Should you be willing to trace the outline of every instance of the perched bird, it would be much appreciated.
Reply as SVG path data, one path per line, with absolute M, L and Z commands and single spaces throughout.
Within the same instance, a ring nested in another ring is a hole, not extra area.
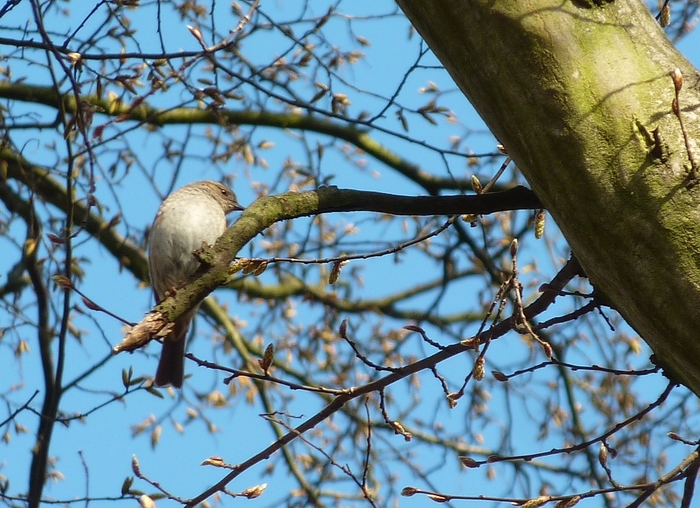
M 232 211 L 245 209 L 238 203 L 234 191 L 222 184 L 208 179 L 188 184 L 168 196 L 158 210 L 150 233 L 148 254 L 151 280 L 156 304 L 160 303 L 168 292 L 173 292 L 189 282 L 200 266 L 198 259 L 192 253 L 201 248 L 203 242 L 212 246 L 224 232 L 227 226 L 226 215 Z M 184 373 L 184 354 L 186 333 L 198 307 L 197 307 L 175 321 L 173 331 L 164 337 L 161 355 L 155 377 L 155 383 L 159 386 L 172 385 L 178 388 L 182 386 Z

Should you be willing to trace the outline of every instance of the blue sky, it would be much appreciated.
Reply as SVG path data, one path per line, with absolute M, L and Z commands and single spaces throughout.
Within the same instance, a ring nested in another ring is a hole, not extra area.
M 188 362 L 187 372 L 196 376 L 195 390 L 184 390 L 185 404 L 166 394 L 163 400 L 143 391 L 99 410 L 85 421 L 57 427 L 50 455 L 59 457 L 56 467 L 65 478 L 46 487 L 45 496 L 66 500 L 89 493 L 93 496 L 118 496 L 122 480 L 131 474 L 131 456 L 138 455 L 142 471 L 179 495 L 191 497 L 222 477 L 221 469 L 199 466 L 207 457 L 222 456 L 226 462 L 237 463 L 262 450 L 274 440 L 258 405 L 248 404 L 243 396 L 232 399 L 228 408 L 207 413 L 219 431 L 211 433 L 199 418 L 180 435 L 171 423 L 187 421 L 185 408 L 198 405 L 197 395 L 221 386 L 221 380 Z M 335 80 L 336 90 L 352 96 L 351 112 L 377 111 L 385 99 L 372 97 L 372 92 L 390 95 L 418 56 L 419 45 L 405 43 L 409 24 L 398 14 L 356 24 L 371 43 L 362 62 L 338 72 L 352 87 Z M 410 119 L 412 139 L 445 148 L 451 136 L 469 133 L 464 147 L 478 153 L 494 153 L 495 141 L 433 57 L 426 57 L 405 83 L 398 102 L 416 108 L 426 101 L 416 91 L 432 82 L 447 93 L 441 101 L 456 113 L 458 124 L 440 120 L 437 129 L 414 115 Z M 151 294 L 128 271 L 122 271 L 108 253 L 83 237 L 77 240 L 77 254 L 91 259 L 79 289 L 102 306 L 127 319 L 137 322 L 151 307 Z M 150 224 L 159 203 L 149 172 L 134 165 L 119 185 L 119 200 L 115 200 L 104 181 L 110 161 L 103 160 L 98 174 L 97 198 L 108 207 L 105 215 L 123 213 L 122 234 L 137 236 Z M 303 161 L 314 156 L 296 141 L 296 133 L 258 127 L 253 135 L 253 145 L 271 139 L 276 147 L 261 152 L 271 169 L 264 170 L 234 159 L 224 170 L 234 177 L 240 203 L 249 204 L 256 197 L 250 186 L 259 181 L 273 186 L 277 169 L 290 159 Z M 153 343 L 143 352 L 115 356 L 79 390 L 70 391 L 64 400 L 65 411 L 86 412 L 121 388 L 121 370 L 133 368 L 136 375 L 152 375 L 160 347 Z M 352 168 L 340 150 L 327 150 L 319 167 L 324 177 L 340 187 L 415 195 L 424 192 L 375 160 L 367 158 L 364 172 Z M 437 487 L 451 493 L 509 495 L 512 470 L 497 467 L 498 481 L 486 481 L 485 470 L 461 470 L 454 456 L 436 456 L 423 446 L 411 450 L 423 454 L 422 466 L 439 471 L 430 478 Z M 413 251 L 405 253 L 401 265 L 390 257 L 363 263 L 365 286 L 355 290 L 365 298 L 376 298 L 431 276 L 424 256 Z M 76 317 L 76 325 L 86 331 L 82 345 L 71 341 L 65 379 L 69 380 L 82 373 L 86 366 L 107 355 L 123 334 L 123 326 L 102 313 Z M 0 358 L 4 393 L 20 378 L 25 385 L 5 397 L 18 407 L 37 389 L 42 390 L 37 349 L 29 326 L 16 332 L 29 340 L 32 352 L 16 362 L 7 345 Z M 0 445 L 0 473 L 11 480 L 11 492 L 21 492 L 26 482 L 36 418 L 25 412 L 16 421 L 27 427 L 28 433 L 13 433 L 10 443 Z M 258 500 L 244 501 L 251 506 L 270 506 L 286 498 L 291 482 L 282 468 L 266 469 L 280 460 L 279 454 L 247 471 L 228 487 L 237 492 L 257 484 L 269 483 L 268 491 Z M 383 242 L 394 243 L 411 238 L 415 224 L 407 220 L 405 229 L 373 222 L 374 215 L 359 213 L 332 218 L 343 226 L 362 225 L 354 249 L 371 251 Z M 419 376 L 423 399 L 420 413 L 453 431 L 468 427 L 463 411 L 448 411 L 433 377 L 427 372 Z M 440 154 L 398 137 L 375 132 L 376 138 L 394 151 L 435 174 L 448 177 L 448 168 Z M 547 376 L 539 372 L 532 375 L 522 395 L 495 390 L 489 405 L 495 416 L 526 414 Z M 162 136 L 139 131 L 123 137 L 150 168 L 156 168 L 153 174 L 159 193 L 166 193 L 172 166 L 155 162 Z M 535 258 L 541 273 L 553 276 L 569 251 L 560 239 L 547 246 L 529 237 L 523 241 L 523 265 Z M 262 33 L 246 41 L 242 51 L 257 62 L 273 61 L 289 42 L 274 33 Z M 243 334 L 255 332 L 252 323 L 261 321 L 261 307 L 239 303 L 234 292 L 222 289 L 214 293 L 217 299 L 230 305 L 230 314 L 240 320 Z M 146 5 L 131 17 L 143 51 L 159 51 L 153 5 Z M 511 439 L 514 452 L 526 453 L 563 445 L 555 438 L 536 440 L 537 429 L 518 421 Z M 165 12 L 163 37 L 168 51 L 199 49 L 184 23 Z M 468 302 L 489 301 L 484 288 L 455 285 L 440 303 L 440 310 L 460 311 Z M 45 139 L 30 131 L 12 135 L 31 161 L 51 165 L 51 155 L 44 152 Z M 495 342 L 488 358 L 510 358 L 500 364 L 514 369 L 526 362 L 537 362 L 504 340 Z M 159 447 L 150 447 L 150 431 L 133 438 L 133 426 L 151 417 L 164 424 Z M 212 329 L 199 317 L 197 325 L 198 336 L 189 349 L 200 358 L 212 358 L 212 346 L 205 334 Z M 505 429 L 495 420 L 491 425 L 470 429 L 469 440 L 480 434 L 485 447 L 497 446 Z M 221 170 L 203 165 L 183 169 L 177 186 L 196 180 L 221 177 Z M 301 421 L 320 409 L 317 398 L 295 392 L 294 413 Z M 440 366 L 441 373 L 458 380 L 471 368 L 471 359 L 459 356 Z M 666 384 L 661 375 L 637 382 L 638 394 L 651 402 Z M 33 67 L 23 68 L 13 61 L 15 77 L 26 76 L 28 84 L 46 84 L 46 76 Z M 20 27 L 29 16 L 25 1 L 2 20 L 3 26 Z M 357 17 L 394 12 L 392 2 L 363 3 Z M 71 17 L 54 27 L 57 32 L 72 32 L 88 5 L 75 5 Z M 690 60 L 698 64 L 698 36 L 693 32 L 678 45 Z M 334 19 L 327 28 L 339 44 L 346 44 L 350 35 L 346 22 Z M 427 487 L 394 461 L 399 486 Z M 469 177 L 470 169 L 458 157 L 448 157 L 449 171 L 457 177 Z M 403 385 L 392 387 L 392 394 L 410 406 L 412 388 Z M 313 322 L 317 311 L 299 304 L 300 323 Z M 350 316 L 352 333 L 369 335 L 369 326 Z M 402 130 L 392 111 L 379 124 L 387 129 Z M 401 507 L 424 506 L 425 497 L 400 498 Z M 575 362 L 595 361 L 599 352 L 582 349 Z M 295 5 L 279 1 L 278 8 L 293 20 Z M 264 255 L 262 237 L 245 254 Z M 222 23 L 226 23 L 228 4 L 217 3 Z M 637 369 L 647 365 L 648 350 L 638 355 Z M 501 161 L 482 167 L 484 181 Z M 431 336 L 447 343 L 451 339 L 428 327 Z M 432 302 L 432 295 L 411 302 L 418 307 Z M 0 248 L 14 253 L 16 247 L 0 239 Z M 50 119 L 56 112 L 39 108 L 36 113 Z M 10 261 L 0 260 L 0 274 L 7 274 Z M 389 320 L 381 326 L 387 330 L 402 326 Z M 273 190 L 283 193 L 288 183 L 281 180 Z M 399 451 L 405 448 L 399 435 L 392 444 Z M 139 481 L 133 486 L 151 493 L 152 488 Z M 186 128 L 174 128 L 172 132 L 186 139 Z M 90 34 L 98 23 L 84 26 L 81 33 Z M 12 226 L 20 239 L 25 234 L 18 223 Z M 416 354 L 426 350 L 414 337 Z M 549 221 L 548 232 L 556 239 L 556 229 Z M 308 277 L 321 278 L 317 269 L 311 269 Z M 521 213 L 514 222 L 522 224 L 528 217 Z M 262 338 L 265 344 L 274 341 L 274 333 Z M 316 142 L 328 142 L 323 136 L 308 137 Z M 682 456 L 672 451 L 671 465 Z M 340 9 L 356 9 L 349 2 Z M 95 123 L 107 121 L 97 115 Z

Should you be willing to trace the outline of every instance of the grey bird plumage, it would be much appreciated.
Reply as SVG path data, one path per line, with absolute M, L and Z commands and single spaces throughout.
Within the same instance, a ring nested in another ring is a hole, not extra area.
M 233 191 L 221 183 L 209 180 L 195 182 L 184 186 L 167 197 L 158 210 L 149 237 L 149 269 L 156 303 L 162 301 L 167 293 L 175 291 L 190 281 L 201 264 L 192 253 L 201 248 L 203 242 L 212 246 L 227 228 L 226 215 L 235 210 L 243 210 Z M 171 385 L 178 388 L 182 386 L 184 374 L 184 357 L 185 339 L 190 323 L 197 311 L 197 307 L 175 321 L 173 331 L 163 339 L 163 347 L 155 378 L 156 385 L 160 386 Z

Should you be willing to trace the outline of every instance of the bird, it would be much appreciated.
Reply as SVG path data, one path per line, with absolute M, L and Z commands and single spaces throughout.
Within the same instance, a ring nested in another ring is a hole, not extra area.
M 224 184 L 211 180 L 203 180 L 187 184 L 171 194 L 163 201 L 157 212 L 149 235 L 148 254 L 150 276 L 156 304 L 160 303 L 166 296 L 191 281 L 200 266 L 200 262 L 193 253 L 204 244 L 213 245 L 227 228 L 226 214 L 245 209 L 238 203 L 235 193 Z M 163 338 L 162 350 L 155 376 L 155 385 L 181 388 L 184 376 L 184 355 L 186 334 L 199 306 L 174 321 L 174 329 Z

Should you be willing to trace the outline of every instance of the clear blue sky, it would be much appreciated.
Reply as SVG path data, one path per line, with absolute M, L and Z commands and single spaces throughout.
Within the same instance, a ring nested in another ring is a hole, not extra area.
M 228 409 L 207 413 L 220 431 L 211 435 L 202 421 L 188 426 L 183 436 L 174 429 L 171 420 L 184 423 L 186 406 L 167 396 L 162 400 L 144 392 L 99 410 L 84 423 L 74 421 L 68 427 L 57 426 L 51 455 L 59 458 L 56 467 L 65 478 L 46 487 L 44 496 L 67 500 L 88 493 L 92 496 L 118 496 L 122 480 L 131 474 L 131 457 L 137 454 L 143 472 L 180 496 L 193 496 L 222 477 L 222 470 L 198 465 L 209 456 L 222 456 L 226 462 L 237 463 L 260 451 L 275 439 L 260 416 L 261 408 L 236 398 Z M 353 85 L 336 89 L 352 96 L 351 112 L 376 112 L 383 102 L 352 88 L 390 95 L 418 56 L 417 36 L 407 44 L 408 22 L 400 16 L 358 23 L 362 36 L 371 41 L 363 61 L 339 73 Z M 423 103 L 415 91 L 433 81 L 441 90 L 452 90 L 444 101 L 455 112 L 460 124 L 451 124 L 441 120 L 438 129 L 411 117 L 411 135 L 436 146 L 447 147 L 449 136 L 470 130 L 469 148 L 477 153 L 494 152 L 495 142 L 444 71 L 429 66 L 411 74 L 398 101 L 417 108 Z M 80 289 L 101 305 L 127 319 L 137 322 L 151 307 L 151 293 L 127 272 L 121 271 L 112 257 L 90 241 L 79 247 L 78 253 L 91 259 Z M 160 346 L 152 344 L 144 352 L 116 356 L 80 390 L 71 390 L 62 404 L 67 411 L 86 412 L 121 388 L 120 371 L 133 368 L 136 375 L 153 375 Z M 134 166 L 122 184 L 119 204 L 106 186 L 98 182 L 97 197 L 111 209 L 105 216 L 120 210 L 124 216 L 122 234 L 137 234 L 149 225 L 160 202 L 146 176 Z M 409 183 L 370 158 L 365 172 L 357 172 L 338 152 L 328 151 L 321 166 L 324 176 L 334 175 L 330 183 L 343 187 L 413 195 L 422 193 L 418 186 Z M 240 203 L 248 204 L 255 198 L 249 184 L 260 181 L 270 184 L 287 158 L 303 160 L 307 155 L 289 133 L 260 128 L 254 133 L 254 143 L 272 139 L 276 146 L 263 154 L 272 170 L 249 169 L 241 162 L 232 162 L 226 170 L 235 174 Z M 101 313 L 77 317 L 76 324 L 86 332 L 81 345 L 71 341 L 65 379 L 69 380 L 83 372 L 85 366 L 106 355 L 124 334 L 121 324 Z M 426 454 L 422 461 L 426 469 L 445 462 L 430 479 L 447 493 L 508 495 L 511 478 L 509 468 L 499 469 L 499 482 L 485 481 L 483 471 L 459 469 L 455 457 L 437 457 Z M 400 266 L 390 258 L 364 263 L 366 272 L 362 296 L 370 299 L 412 285 L 422 274 L 421 256 L 408 253 Z M 6 397 L 19 406 L 43 385 L 39 376 L 39 357 L 32 328 L 22 330 L 33 351 L 17 363 L 7 346 L 0 356 L 0 390 L 9 391 L 9 383 L 21 378 L 25 385 Z M 0 445 L 0 474 L 10 479 L 12 493 L 25 490 L 36 425 L 35 415 L 25 413 L 16 420 L 27 427 L 27 434 L 12 434 L 12 441 Z M 248 506 L 270 506 L 286 497 L 291 483 L 280 466 L 271 476 L 264 471 L 279 455 L 249 470 L 228 487 L 235 492 L 263 482 L 270 486 L 260 500 L 224 502 L 228 506 L 244 501 Z M 386 134 L 374 133 L 379 141 L 429 171 L 446 177 L 448 172 L 440 155 Z M 420 375 L 422 389 L 434 392 L 434 398 L 423 392 L 425 417 L 437 419 L 450 430 L 464 426 L 462 411 L 447 411 L 433 377 Z M 355 214 L 334 218 L 341 224 L 363 223 L 359 242 L 409 239 L 410 233 L 367 223 L 372 214 Z M 256 62 L 271 60 L 289 43 L 277 35 L 264 33 L 245 43 L 244 53 Z M 199 49 L 184 23 L 164 10 L 165 40 L 168 51 Z M 158 51 L 153 6 L 145 6 L 131 16 L 143 51 Z M 519 422 L 515 426 L 521 433 L 511 436 L 518 452 L 532 452 L 562 445 L 557 439 L 537 440 L 537 430 Z M 554 276 L 558 259 L 568 254 L 561 240 L 550 250 L 538 245 L 526 254 L 538 257 L 541 271 Z M 230 313 L 244 322 L 257 321 L 258 307 L 238 305 L 235 293 L 223 290 L 214 293 L 217 299 L 230 305 Z M 132 438 L 132 426 L 151 417 L 164 423 L 160 446 L 152 450 L 148 432 Z M 348 1 L 339 7 L 358 16 L 393 12 L 394 3 L 382 0 L 357 6 Z M 26 132 L 25 156 L 36 163 L 52 164 L 35 132 Z M 92 4 L 71 3 L 72 16 L 52 28 L 58 33 L 73 31 Z M 157 134 L 147 136 L 140 131 L 127 137 L 134 150 L 148 162 L 149 145 L 161 142 Z M 200 317 L 197 337 L 190 350 L 202 358 L 211 358 L 211 346 L 204 334 L 210 329 Z M 178 184 L 221 175 L 205 165 L 184 168 Z M 441 372 L 458 380 L 472 367 L 469 360 L 459 357 L 441 366 Z M 2 19 L 3 26 L 20 27 L 29 18 L 27 2 L 23 2 Z M 214 377 L 188 362 L 187 372 L 198 378 L 193 385 L 204 392 L 214 389 Z M 658 376 L 640 383 L 640 396 L 652 401 L 665 385 L 664 377 Z M 497 446 L 503 429 L 496 421 L 489 427 L 471 430 L 484 436 L 483 446 Z M 441 305 L 464 311 L 464 295 L 473 290 L 460 284 Z M 686 37 L 678 47 L 697 65 L 700 59 L 696 32 Z M 298 393 L 299 400 L 294 406 L 302 421 L 320 408 L 310 398 Z M 15 78 L 26 75 L 28 84 L 46 84 L 46 74 L 14 65 Z M 296 6 L 291 2 L 263 3 L 263 9 L 282 10 L 283 17 L 294 18 Z M 507 414 L 502 393 L 496 392 L 489 406 L 496 416 Z M 350 35 L 345 24 L 334 19 L 332 33 L 344 45 Z M 462 160 L 449 159 L 451 171 L 460 178 L 470 175 Z M 426 487 L 398 466 L 399 484 Z M 170 165 L 155 175 L 160 192 L 166 192 Z M 513 353 L 506 341 L 493 344 L 495 358 Z M 422 506 L 430 502 L 420 497 L 399 499 L 402 507 Z M 390 111 L 382 126 L 400 131 L 400 124 Z M 226 2 L 218 2 L 222 23 L 229 21 Z M 409 400 L 410 392 L 398 385 L 391 394 Z M 359 334 L 369 332 L 356 318 L 350 318 Z M 97 27 L 96 18 L 79 32 L 88 34 Z M 0 274 L 5 275 L 11 266 L 0 257 Z M 645 366 L 649 351 L 640 353 L 638 367 Z M 189 389 L 182 393 L 196 405 L 195 393 Z M 133 486 L 151 493 L 152 489 L 138 480 Z M 595 352 L 587 356 L 570 360 L 595 361 Z M 261 256 L 264 250 L 254 242 L 252 252 Z M 0 251 L 13 248 L 0 238 Z M 436 65 L 435 58 L 425 58 L 420 63 Z M 56 112 L 38 110 L 49 120 Z M 19 238 L 24 238 L 21 226 L 13 225 Z M 311 321 L 314 311 L 300 306 Z M 514 412 L 527 410 L 527 400 L 522 407 L 511 408 Z M 403 441 L 397 436 L 394 445 L 401 450 Z M 674 454 L 669 460 L 669 465 L 682 456 Z M 401 327 L 393 321 L 385 329 Z M 512 366 L 525 359 L 511 358 Z M 286 191 L 284 181 L 275 190 Z M 12 133 L 18 143 L 23 134 Z M 32 406 L 39 407 L 40 393 Z M 541 378 L 532 375 L 533 386 Z M 96 124 L 106 120 L 96 115 Z M 550 220 L 548 232 L 555 230 Z

